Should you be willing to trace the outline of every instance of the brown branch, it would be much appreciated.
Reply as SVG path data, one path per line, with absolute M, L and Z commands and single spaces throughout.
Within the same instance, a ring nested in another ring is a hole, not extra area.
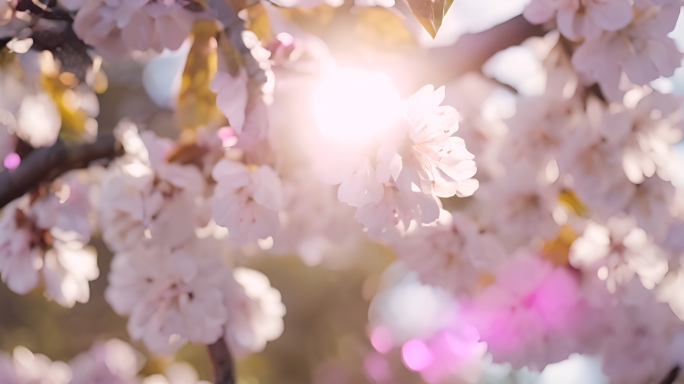
M 223 338 L 222 338 L 213 344 L 208 345 L 208 351 L 214 368 L 215 378 L 215 384 L 235 384 L 235 379 L 233 363 L 231 355 L 226 343 Z
M 525 39 L 535 36 L 543 36 L 545 30 L 540 26 L 531 24 L 520 15 L 482 32 L 461 36 L 453 46 L 430 49 L 426 58 L 429 62 L 420 64 L 423 69 L 417 68 L 417 73 L 424 73 L 430 77 L 427 82 L 435 84 L 442 84 L 452 79 L 472 71 L 480 71 L 485 62 L 498 52 L 505 49 L 522 43 Z M 429 72 L 423 68 L 430 68 Z
M 37 1 L 29 0 L 19 0 L 16 6 L 16 11 L 27 11 L 42 18 L 53 20 L 62 20 L 70 22 L 73 22 L 73 19 L 67 10 L 62 8 L 57 5 L 57 1 L 51 0 L 45 5 Z
M 95 142 L 76 146 L 67 146 L 63 141 L 59 140 L 51 147 L 38 148 L 32 151 L 22 159 L 21 164 L 14 170 L 7 169 L 0 174 L 0 208 L 37 187 L 44 182 L 50 181 L 64 173 L 70 170 L 87 167 L 91 162 L 102 159 L 111 159 L 123 153 L 123 149 L 112 135 L 101 135 Z
M 675 366 L 668 374 L 666 377 L 661 380 L 658 384 L 673 384 L 678 377 L 679 376 L 680 368 L 679 366 Z
M 71 23 L 61 22 L 48 29 L 35 29 L 31 35 L 33 42 L 32 49 L 40 51 L 48 50 L 58 59 L 61 64 L 61 71 L 74 73 L 78 79 L 84 80 L 87 70 L 92 64 L 92 60 L 87 51 L 88 47 L 82 40 L 78 38 L 73 30 Z

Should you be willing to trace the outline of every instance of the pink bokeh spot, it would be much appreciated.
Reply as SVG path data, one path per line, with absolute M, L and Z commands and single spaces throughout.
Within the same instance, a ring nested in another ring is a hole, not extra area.
M 370 353 L 364 360 L 364 366 L 367 376 L 376 382 L 384 382 L 391 378 L 391 374 L 389 365 L 385 358 L 381 355 L 376 353 Z
M 291 46 L 294 42 L 294 37 L 290 34 L 286 32 L 282 32 L 277 35 L 277 39 L 283 46 L 287 47 Z
M 8 169 L 13 169 L 17 168 L 20 164 L 21 163 L 21 159 L 17 153 L 9 153 L 4 159 L 3 166 Z
M 390 332 L 386 327 L 382 326 L 377 326 L 371 333 L 370 340 L 373 347 L 379 352 L 383 354 L 389 351 L 393 347 L 393 343 L 392 336 Z
M 402 357 L 405 365 L 410 369 L 414 371 L 421 371 L 430 366 L 433 362 L 433 357 L 430 350 L 423 341 L 416 339 L 412 339 L 405 343 L 402 348 Z
M 230 127 L 221 127 L 217 132 L 217 134 L 222 143 L 222 146 L 225 148 L 231 147 L 237 144 L 238 139 L 236 135 L 234 130 Z

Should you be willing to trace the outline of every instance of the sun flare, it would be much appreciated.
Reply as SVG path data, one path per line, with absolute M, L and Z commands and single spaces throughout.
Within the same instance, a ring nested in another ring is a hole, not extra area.
M 399 117 L 399 95 L 398 91 L 387 75 L 382 72 L 355 68 L 335 68 L 324 75 L 320 82 L 315 89 L 312 98 L 312 110 L 314 119 L 318 129 L 322 136 L 329 140 L 345 142 L 362 142 L 392 125 Z

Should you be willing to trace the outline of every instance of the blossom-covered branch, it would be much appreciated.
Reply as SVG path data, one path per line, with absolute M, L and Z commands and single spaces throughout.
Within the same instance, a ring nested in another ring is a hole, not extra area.
M 21 164 L 14 170 L 7 169 L 0 174 L 0 207 L 3 207 L 15 199 L 35 188 L 42 182 L 49 181 L 70 170 L 85 167 L 92 162 L 102 159 L 111 159 L 122 153 L 122 148 L 117 142 L 113 135 L 100 135 L 95 142 L 73 146 L 69 146 L 59 139 L 52 147 L 39 148 L 32 151 L 22 159 Z

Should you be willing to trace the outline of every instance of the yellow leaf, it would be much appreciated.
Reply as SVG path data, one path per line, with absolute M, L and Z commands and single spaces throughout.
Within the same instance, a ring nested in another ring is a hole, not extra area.
M 355 28 L 355 32 L 360 41 L 365 41 L 376 46 L 393 49 L 401 46 L 414 45 L 415 41 L 413 34 L 406 28 L 404 21 L 401 16 L 394 12 L 393 10 L 382 7 L 363 7 L 358 10 L 358 17 Z
M 245 28 L 255 33 L 256 35 L 262 43 L 275 40 L 270 19 L 266 10 L 260 2 L 244 9 L 242 12 L 246 12 L 245 19 Z
M 223 117 L 216 105 L 216 94 L 210 90 L 209 85 L 217 69 L 217 49 L 218 45 L 216 40 L 219 30 L 215 22 L 211 20 L 199 20 L 194 24 L 192 33 L 193 41 L 182 76 L 181 86 L 178 98 L 176 117 L 182 129 L 194 129 L 220 121 Z
M 548 241 L 543 245 L 541 253 L 543 257 L 551 261 L 554 265 L 561 266 L 565 266 L 569 265 L 569 253 L 570 247 L 574 241 L 578 236 L 570 226 L 565 225 L 560 227 L 558 235 L 555 239 Z
M 90 117 L 80 108 L 79 97 L 72 88 L 77 84 L 78 80 L 71 74 L 65 72 L 56 76 L 52 76 L 49 74 L 42 74 L 41 79 L 41 84 L 44 90 L 51 96 L 55 103 L 61 116 L 62 124 L 60 133 L 60 137 L 66 141 L 75 142 L 79 142 L 86 131 L 86 124 Z
M 453 2 L 453 0 L 426 0 L 406 0 L 413 14 L 428 33 L 434 38 L 441 27 L 443 19 Z
M 573 213 L 578 216 L 582 216 L 588 212 L 588 209 L 577 196 L 572 190 L 567 189 L 563 190 L 559 196 L 559 202 L 565 207 Z

